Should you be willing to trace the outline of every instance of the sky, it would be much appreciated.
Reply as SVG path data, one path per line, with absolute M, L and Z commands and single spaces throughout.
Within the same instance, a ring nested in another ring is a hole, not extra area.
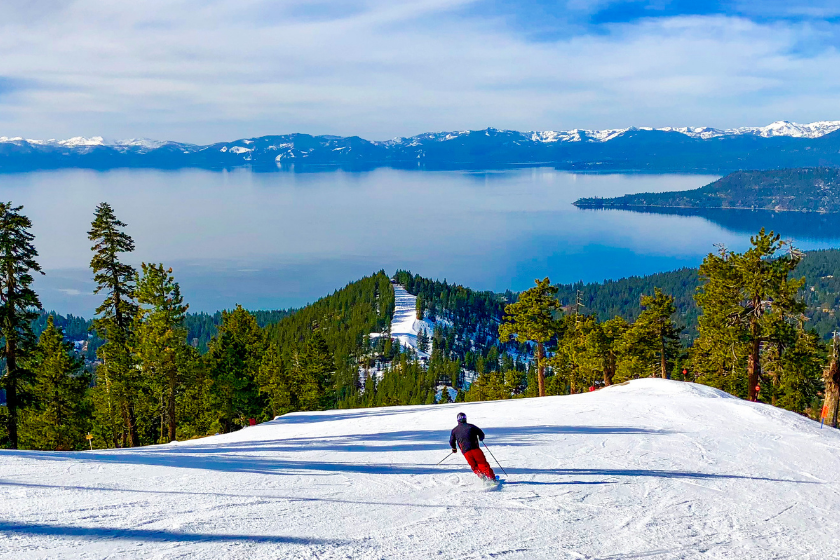
M 840 2 L 825 0 L 745 0 L 696 2 L 684 0 L 148 0 L 139 2 L 32 0 L 0 0 L 0 135 L 41 139 L 95 136 L 117 139 L 143 137 L 199 143 L 294 132 L 361 136 L 375 141 L 430 131 L 496 128 L 531 130 L 605 129 L 632 126 L 762 126 L 781 119 L 803 123 L 840 119 Z

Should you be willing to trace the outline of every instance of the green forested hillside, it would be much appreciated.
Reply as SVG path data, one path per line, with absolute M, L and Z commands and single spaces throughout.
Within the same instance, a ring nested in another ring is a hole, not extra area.
M 383 270 L 373 275 L 352 283 L 279 321 L 266 327 L 266 337 L 287 364 L 293 364 L 318 332 L 330 354 L 335 368 L 335 401 L 350 399 L 357 394 L 359 363 L 367 359 L 371 351 L 370 333 L 384 332 L 389 327 L 394 308 L 394 293 L 390 280 Z M 386 337 L 381 340 L 375 340 L 374 345 L 378 351 L 391 355 L 391 339 Z
M 840 212 L 840 168 L 817 167 L 752 171 L 737 171 L 699 189 L 675 192 L 630 194 L 615 198 L 582 198 L 575 202 L 576 206 L 587 208 L 634 208 L 657 207 L 755 209 L 780 211 L 815 212 Z
M 89 341 L 83 353 L 87 360 L 92 361 L 96 359 L 96 350 L 105 342 L 91 330 L 92 320 L 70 314 L 64 316 L 53 311 L 41 311 L 38 318 L 33 323 L 33 330 L 36 335 L 40 335 L 46 327 L 48 318 L 52 317 L 56 327 L 62 329 L 65 338 L 70 341 Z M 186 330 L 188 342 L 202 353 L 207 351 L 209 342 L 218 332 L 218 328 L 222 323 L 222 312 L 218 311 L 212 314 L 203 312 L 186 314 L 183 325 Z M 295 312 L 294 308 L 285 310 L 262 310 L 250 311 L 259 326 L 264 327 L 277 322 Z
M 595 314 L 601 322 L 618 315 L 629 321 L 635 320 L 641 312 L 640 298 L 644 295 L 650 295 L 657 286 L 665 293 L 674 297 L 678 313 L 677 321 L 685 328 L 682 335 L 683 342 L 688 343 L 696 337 L 699 311 L 694 298 L 699 281 L 698 268 L 684 268 L 679 270 L 607 281 L 600 283 L 582 283 L 559 285 L 558 298 L 567 310 L 573 311 L 578 291 L 581 295 L 581 313 Z M 808 251 L 794 273 L 794 277 L 804 277 L 806 282 L 801 294 L 808 307 L 805 313 L 808 327 L 815 329 L 824 340 L 828 340 L 834 330 L 840 329 L 840 249 Z
M 643 276 L 636 276 L 615 280 L 608 280 L 601 283 L 581 283 L 558 285 L 558 298 L 567 312 L 574 312 L 578 294 L 580 295 L 580 313 L 594 315 L 602 322 L 618 315 L 629 321 L 634 321 L 642 311 L 640 302 L 642 296 L 653 294 L 655 288 L 659 288 L 665 293 L 674 297 L 678 315 L 678 320 L 686 329 L 683 334 L 686 341 L 693 339 L 696 334 L 697 317 L 699 312 L 694 299 L 694 295 L 699 284 L 698 271 L 694 268 L 684 268 L 679 270 Z

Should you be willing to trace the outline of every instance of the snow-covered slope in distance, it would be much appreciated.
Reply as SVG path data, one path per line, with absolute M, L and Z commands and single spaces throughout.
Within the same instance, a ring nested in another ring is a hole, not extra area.
M 575 396 L 446 405 L 297 413 L 231 434 L 149 448 L 69 453 L 0 451 L 0 558 L 116 557 L 125 558 L 542 558 L 819 559 L 837 557 L 840 528 L 840 432 L 771 406 L 741 401 L 710 388 L 674 381 L 648 379 Z M 449 457 L 447 438 L 458 410 L 484 429 L 492 452 L 509 474 L 500 491 L 487 492 L 459 455 Z
M 411 347 L 420 357 L 428 357 L 429 353 L 418 350 L 417 336 L 422 330 L 429 334 L 434 330 L 432 324 L 426 320 L 417 320 L 416 315 L 416 296 L 409 293 L 402 285 L 394 284 L 393 288 L 395 293 L 395 307 L 390 329 L 390 335 L 392 339 L 398 340 L 403 347 Z M 371 338 L 384 336 L 386 333 L 371 333 Z
M 780 136 L 803 138 L 819 138 L 840 129 L 840 121 L 821 121 L 805 124 L 800 124 L 787 121 L 778 121 L 762 127 L 745 127 L 722 129 L 707 127 L 634 127 L 598 130 L 576 129 L 565 131 L 531 131 L 520 133 L 508 130 L 498 131 L 522 135 L 523 139 L 541 143 L 570 142 L 608 142 L 630 131 L 642 130 L 651 131 L 678 132 L 693 138 L 708 139 L 729 136 L 753 135 L 768 138 Z M 483 132 L 485 131 L 460 131 L 450 132 L 428 133 L 408 138 L 397 138 L 389 142 L 395 144 L 416 145 L 423 140 L 449 141 L 462 136 Z M 487 131 L 497 131 L 491 128 Z

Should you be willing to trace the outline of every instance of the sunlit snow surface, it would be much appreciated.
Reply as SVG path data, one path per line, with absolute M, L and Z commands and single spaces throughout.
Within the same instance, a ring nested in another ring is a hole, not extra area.
M 840 433 L 785 411 L 732 398 L 706 387 L 661 380 L 641 380 L 577 396 L 418 407 L 403 407 L 293 414 L 228 435 L 134 450 L 57 453 L 10 451 L 0 452 L 0 557 L 17 559 L 70 557 L 157 558 L 682 558 L 836 558 L 840 521 Z M 508 482 L 498 491 L 487 491 L 458 454 L 435 466 L 448 452 L 447 438 L 458 410 L 485 430 L 490 448 L 508 472 Z

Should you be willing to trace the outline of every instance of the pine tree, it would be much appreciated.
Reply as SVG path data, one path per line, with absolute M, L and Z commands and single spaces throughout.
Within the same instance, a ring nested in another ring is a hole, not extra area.
M 316 410 L 328 408 L 334 403 L 334 393 L 332 389 L 332 377 L 335 371 L 333 355 L 329 350 L 322 334 L 319 330 L 315 330 L 305 345 L 300 355 L 299 376 L 300 381 L 298 383 L 299 390 L 298 401 L 302 410 Z
M 840 408 L 840 338 L 835 334 L 832 341 L 831 352 L 831 359 L 828 367 L 824 369 L 823 373 L 824 391 L 824 397 L 821 415 L 827 425 L 837 428 L 838 422 L 838 408 Z
M 33 406 L 24 413 L 21 429 L 22 439 L 28 448 L 65 451 L 79 449 L 84 447 L 90 412 L 86 396 L 90 378 L 84 371 L 84 361 L 74 354 L 72 344 L 65 342 L 63 332 L 55 326 L 51 315 L 31 359 L 30 366 L 37 373 L 32 388 Z
M 641 303 L 643 310 L 639 317 L 630 328 L 626 336 L 634 340 L 629 349 L 647 350 L 650 355 L 659 355 L 659 374 L 662 379 L 669 378 L 668 359 L 674 357 L 679 351 L 679 334 L 681 329 L 675 326 L 672 317 L 676 312 L 673 296 L 664 295 L 660 288 L 655 288 L 653 296 L 642 296 Z
M 786 349 L 783 355 L 782 373 L 779 379 L 774 381 L 773 392 L 773 405 L 781 407 L 799 413 L 805 413 L 817 399 L 821 386 L 823 365 L 825 361 L 825 348 L 818 335 L 812 331 L 806 331 L 801 325 L 796 330 L 796 337 L 790 347 Z
M 616 375 L 620 353 L 620 341 L 630 326 L 623 318 L 617 316 L 598 325 L 587 335 L 586 346 L 588 355 L 596 361 L 602 372 L 602 378 L 605 386 L 611 386 Z
M 10 203 L 0 203 L 0 335 L 3 339 L 0 357 L 5 358 L 5 372 L 0 383 L 6 394 L 7 424 L 6 428 L 10 447 L 15 450 L 19 444 L 18 415 L 23 399 L 22 390 L 27 382 L 31 380 L 31 371 L 24 365 L 35 344 L 35 336 L 31 326 L 41 308 L 39 298 L 31 287 L 33 280 L 32 272 L 43 273 L 35 259 L 38 254 L 33 244 L 34 236 L 29 230 L 32 226 L 30 219 L 20 213 L 22 206 L 15 207 Z
M 215 409 L 219 431 L 227 433 L 233 430 L 236 425 L 243 426 L 249 418 L 259 416 L 263 409 L 263 402 L 256 381 L 265 351 L 265 337 L 253 316 L 238 305 L 233 311 L 222 312 L 222 324 L 217 335 L 212 341 L 206 358 L 209 375 L 213 382 L 212 395 L 212 403 Z
M 526 340 L 536 342 L 537 346 L 536 360 L 538 372 L 537 376 L 539 396 L 545 396 L 545 353 L 544 344 L 550 340 L 556 334 L 557 324 L 554 315 L 561 307 L 555 296 L 558 289 L 550 285 L 550 281 L 547 277 L 542 280 L 535 280 L 536 286 L 520 294 L 518 301 L 505 307 L 505 315 L 503 321 L 499 326 L 499 337 L 503 343 L 514 337 L 521 341 Z
M 120 255 L 134 251 L 134 241 L 122 229 L 126 225 L 117 219 L 110 205 L 104 202 L 97 206 L 88 238 L 95 243 L 92 248 L 94 254 L 90 263 L 97 286 L 94 293 L 106 292 L 105 299 L 96 310 L 97 317 L 93 322 L 93 326 L 99 336 L 107 342 L 96 352 L 103 362 L 96 370 L 99 397 L 97 415 L 101 423 L 107 424 L 110 433 L 110 445 L 127 444 L 133 447 L 140 444 L 136 418 L 135 403 L 140 383 L 130 348 L 132 341 L 132 325 L 137 312 L 137 306 L 134 302 L 135 280 L 135 268 L 120 261 Z M 122 416 L 122 438 L 117 432 L 117 414 Z
M 418 350 L 424 353 L 428 351 L 428 336 L 425 329 L 421 329 L 417 336 L 417 346 Z
M 142 305 L 137 315 L 134 340 L 139 363 L 148 383 L 155 388 L 155 392 L 164 404 L 161 411 L 161 442 L 175 441 L 177 436 L 176 397 L 182 385 L 182 372 L 187 366 L 184 362 L 187 353 L 186 331 L 183 327 L 183 322 L 189 306 L 184 304 L 179 285 L 174 279 L 171 268 L 167 269 L 161 264 L 157 265 L 142 263 L 142 275 L 137 282 L 136 293 L 137 302 Z
M 278 347 L 273 343 L 268 346 L 263 356 L 256 378 L 260 393 L 264 394 L 268 399 L 272 418 L 284 414 L 293 410 L 293 390 L 288 373 Z
M 799 315 L 806 307 L 797 297 L 797 292 L 804 284 L 804 280 L 793 280 L 788 277 L 800 261 L 802 254 L 785 242 L 780 241 L 780 236 L 772 232 L 768 233 L 762 228 L 758 235 L 751 237 L 751 248 L 741 255 L 722 249 L 719 255 L 709 254 L 700 266 L 701 284 L 695 298 L 702 311 L 699 321 L 699 336 L 695 344 L 694 357 L 695 368 L 725 375 L 729 367 L 734 372 L 738 370 L 742 359 L 746 360 L 747 399 L 755 400 L 757 386 L 761 378 L 761 348 L 763 343 L 772 339 L 774 323 Z M 787 253 L 778 255 L 785 248 Z

